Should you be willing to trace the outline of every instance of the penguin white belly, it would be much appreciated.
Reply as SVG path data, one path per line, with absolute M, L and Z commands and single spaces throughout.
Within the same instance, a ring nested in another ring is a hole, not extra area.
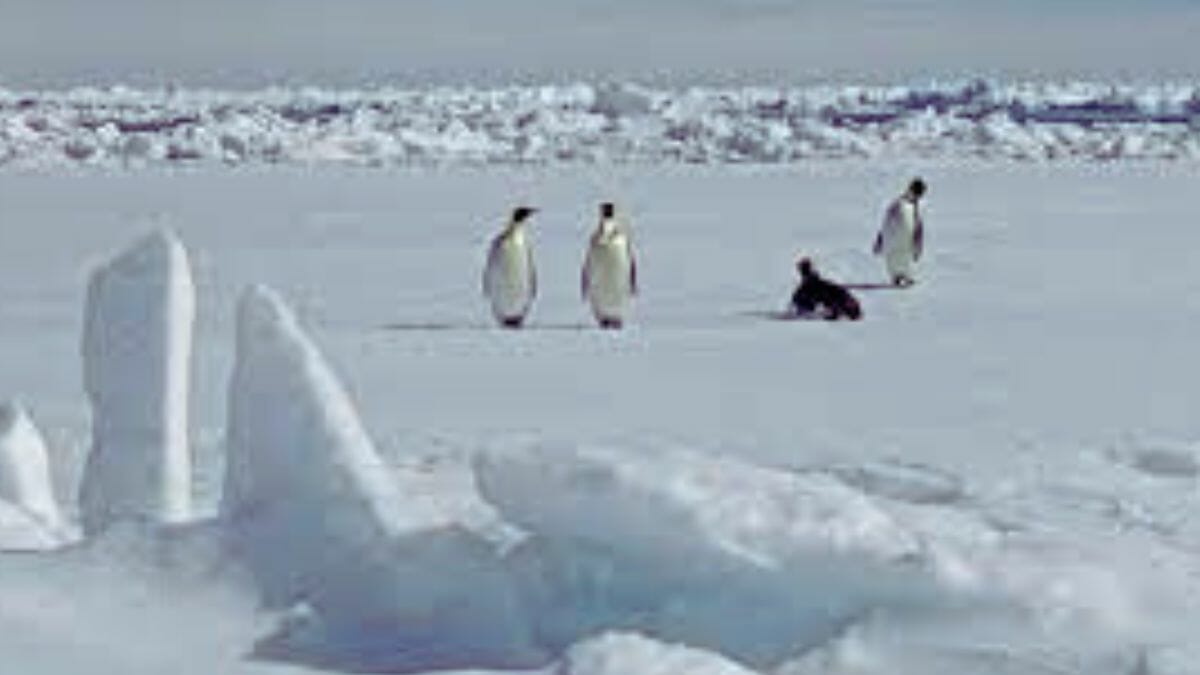
M 518 235 L 504 239 L 498 244 L 489 261 L 487 272 L 487 288 L 494 316 L 499 320 L 516 319 L 524 316 L 531 305 L 533 292 L 532 272 L 530 258 L 524 237 Z
M 625 238 L 617 238 L 610 241 L 598 243 L 591 248 L 589 263 L 588 299 L 594 315 L 599 319 L 623 319 L 628 310 L 630 298 L 632 294 L 631 281 L 631 262 Z
M 914 241 L 915 229 L 915 215 L 912 208 L 904 204 L 899 204 L 890 211 L 882 230 L 882 251 L 889 276 L 911 277 L 914 265 L 915 253 Z
M 889 274 L 894 277 L 899 276 L 911 277 L 913 268 L 914 252 L 912 241 L 912 234 L 902 233 L 894 236 L 889 240 L 885 236 L 884 249 L 885 263 Z

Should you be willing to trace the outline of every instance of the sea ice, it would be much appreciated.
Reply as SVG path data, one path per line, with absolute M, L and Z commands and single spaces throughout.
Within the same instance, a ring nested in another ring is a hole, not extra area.
M 152 522 L 177 523 L 191 518 L 191 460 L 188 441 L 188 409 L 195 294 L 187 253 L 178 239 L 170 232 L 158 231 L 145 236 L 92 274 L 88 291 L 82 345 L 85 387 L 92 406 L 93 442 L 80 490 L 82 524 L 86 533 L 93 533 L 120 519 L 144 519 Z
M 247 561 L 269 605 L 284 607 L 306 602 L 316 615 L 280 633 L 260 647 L 264 655 L 358 668 L 417 670 L 481 664 L 515 666 L 543 660 L 528 642 L 525 622 L 495 547 L 482 537 L 420 508 L 411 514 L 388 465 L 380 458 L 360 421 L 356 409 L 328 364 L 276 292 L 255 286 L 244 293 L 238 312 L 236 364 L 229 389 L 228 461 L 221 515 L 235 552 Z
M 934 82 L 924 86 L 652 87 L 626 82 L 537 86 L 343 89 L 270 89 L 258 91 L 80 89 L 61 92 L 0 91 L 0 164 L 129 166 L 150 163 L 272 163 L 378 165 L 445 163 L 482 164 L 565 163 L 596 161 L 670 163 L 788 163 L 800 158 L 975 156 L 996 159 L 1195 159 L 1195 130 L 1200 111 L 1195 87 L 1161 84 L 1121 85 L 1081 81 L 1053 84 L 977 80 Z
M 507 517 L 532 535 L 509 555 L 510 564 L 533 616 L 540 645 L 558 651 L 586 636 L 606 630 L 634 630 L 658 638 L 711 649 L 756 667 L 769 667 L 831 638 L 875 606 L 905 606 L 939 601 L 931 581 L 924 573 L 919 541 L 860 494 L 825 474 L 803 475 L 757 467 L 728 458 L 667 451 L 646 453 L 605 449 L 536 448 L 482 454 L 476 465 L 481 492 Z

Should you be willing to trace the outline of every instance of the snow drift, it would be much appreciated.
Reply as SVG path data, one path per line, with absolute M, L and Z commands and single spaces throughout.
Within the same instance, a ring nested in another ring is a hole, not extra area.
M 0 501 L 0 553 L 22 551 L 46 551 L 60 547 L 65 543 L 64 538 L 52 529 L 48 527 L 36 516 L 5 501 Z
M 167 523 L 184 522 L 191 517 L 191 461 L 188 442 L 188 413 L 192 335 L 195 312 L 195 293 L 186 251 L 174 234 L 159 230 L 141 239 L 92 274 L 87 294 L 82 345 L 85 387 L 92 406 L 93 443 L 80 489 L 81 513 L 85 532 L 95 532 L 122 518 Z
M 109 527 L 93 539 L 60 550 L 32 555 L 0 555 L 0 636 L 0 658 L 6 672 L 57 675 L 82 673 L 207 675 L 216 672 L 231 675 L 265 675 L 282 671 L 273 664 L 255 664 L 244 658 L 255 637 L 268 627 L 273 617 L 258 610 L 237 564 L 223 555 L 214 528 L 207 526 L 180 527 L 122 521 Z
M 850 157 L 966 157 L 1017 160 L 1187 159 L 1200 157 L 1200 89 L 1191 84 L 1015 83 L 976 80 L 913 86 L 716 87 L 654 88 L 621 82 L 517 87 L 339 90 L 277 88 L 245 93 L 202 90 L 79 89 L 60 93 L 0 91 L 0 164 L 121 166 L 154 163 L 420 165 L 450 163 L 474 164 L 635 162 L 676 164 L 775 163 Z

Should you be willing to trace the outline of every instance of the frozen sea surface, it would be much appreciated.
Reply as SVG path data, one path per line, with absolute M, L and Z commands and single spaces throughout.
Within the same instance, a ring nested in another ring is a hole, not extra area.
M 1194 163 L 1006 165 L 896 160 L 779 167 L 521 167 L 419 171 L 292 167 L 7 174 L 0 183 L 0 369 L 5 397 L 20 397 L 46 437 L 60 500 L 70 508 L 89 434 L 78 356 L 87 273 L 137 237 L 166 225 L 189 246 L 198 293 L 193 435 L 199 507 L 211 512 L 218 497 L 227 380 L 232 366 L 234 304 L 245 284 L 266 282 L 288 297 L 348 388 L 378 449 L 402 471 L 426 477 L 428 497 L 472 492 L 471 457 L 560 451 L 566 476 L 579 470 L 570 457 L 644 455 L 667 477 L 674 461 L 688 477 L 694 452 L 754 464 L 774 475 L 764 485 L 836 483 L 910 542 L 944 589 L 986 589 L 999 603 L 897 613 L 896 603 L 863 615 L 785 665 L 778 672 L 1037 672 L 1186 673 L 1199 656 L 1191 628 L 1200 616 L 1199 423 L 1193 361 L 1200 316 Z M 210 581 L 162 582 L 119 542 L 82 557 L 0 557 L 1 621 L 0 655 L 32 672 L 73 672 L 61 635 L 95 655 L 96 672 L 161 672 L 176 656 L 138 640 L 154 634 L 215 672 L 230 669 L 266 631 L 248 599 L 230 580 L 212 581 L 214 597 L 182 591 Z M 856 324 L 769 321 L 790 293 L 795 255 L 805 252 L 832 278 L 866 285 L 881 281 L 882 269 L 867 251 L 885 203 L 917 172 L 928 180 L 928 253 L 913 289 L 860 291 L 866 319 Z M 594 331 L 577 291 L 578 267 L 599 200 L 627 207 L 639 251 L 644 292 L 628 331 Z M 542 289 L 527 331 L 495 329 L 477 287 L 486 242 L 517 202 L 542 207 L 533 223 Z M 636 483 L 652 521 L 663 503 L 686 514 L 698 488 L 729 497 L 729 477 Z M 616 525 L 596 535 L 620 557 L 649 555 Z M 563 672 L 604 672 L 593 644 L 562 661 Z M 593 533 L 579 520 L 546 531 L 561 556 L 561 538 Z M 624 503 L 624 479 L 595 493 L 598 503 Z M 614 638 L 632 653 L 658 654 L 660 648 Z M 686 545 L 725 541 L 704 527 Z M 772 552 L 781 544 L 766 531 L 753 541 Z M 111 576 L 141 580 L 110 594 Z M 62 584 L 88 591 L 64 598 Z M 579 559 L 603 569 L 604 557 Z

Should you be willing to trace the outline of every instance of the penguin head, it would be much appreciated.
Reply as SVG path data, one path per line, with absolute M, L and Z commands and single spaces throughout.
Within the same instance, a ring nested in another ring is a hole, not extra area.
M 531 215 L 538 210 L 535 208 L 522 206 L 514 209 L 512 216 L 513 223 L 521 223 L 527 220 Z
M 926 183 L 921 178 L 917 177 L 910 182 L 906 193 L 911 197 L 913 201 L 917 201 L 926 193 Z
M 600 215 L 602 219 L 612 219 L 615 215 L 615 205 L 611 202 L 604 202 L 600 204 Z
M 796 266 L 798 271 L 802 278 L 807 279 L 813 277 L 815 274 L 815 270 L 810 258 L 806 256 L 802 256 L 797 261 Z

